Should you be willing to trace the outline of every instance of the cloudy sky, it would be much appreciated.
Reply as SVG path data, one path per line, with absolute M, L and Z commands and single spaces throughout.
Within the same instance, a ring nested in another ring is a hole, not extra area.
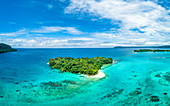
M 119 46 L 135 46 L 133 45 L 141 46 L 164 45 L 170 45 L 170 0 L 0 0 L 0 42 L 9 44 L 16 48 L 78 48 L 99 48 Z

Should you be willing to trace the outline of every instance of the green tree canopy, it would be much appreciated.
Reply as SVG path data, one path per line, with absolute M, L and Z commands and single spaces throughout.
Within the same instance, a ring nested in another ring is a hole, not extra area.
M 49 61 L 49 65 L 56 69 L 60 69 L 63 72 L 68 72 L 77 73 L 91 75 L 95 75 L 97 74 L 99 69 L 101 69 L 101 67 L 105 64 L 111 64 L 113 60 L 112 59 L 112 58 L 101 57 L 89 58 L 88 57 L 82 58 L 65 57 L 64 58 L 60 57 L 58 57 L 54 58 L 56 59 L 51 58 Z

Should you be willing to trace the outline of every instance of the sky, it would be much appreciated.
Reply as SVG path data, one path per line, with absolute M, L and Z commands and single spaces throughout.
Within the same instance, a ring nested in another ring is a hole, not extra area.
M 117 46 L 145 46 L 170 45 L 170 0 L 0 0 L 0 43 L 6 43 L 10 45 L 15 48 L 111 48 Z

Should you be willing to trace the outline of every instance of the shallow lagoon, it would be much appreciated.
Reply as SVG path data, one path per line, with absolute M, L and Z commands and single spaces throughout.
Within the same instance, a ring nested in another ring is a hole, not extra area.
M 120 48 L 112 49 L 114 48 L 102 49 L 85 49 L 80 49 L 18 49 L 18 52 L 14 52 L 2 54 L 0 54 L 0 101 L 1 105 L 53 105 L 57 104 L 62 106 L 77 105 L 81 106 L 92 105 L 92 106 L 99 105 L 115 105 L 119 106 L 126 105 L 124 106 L 141 105 L 151 105 L 168 106 L 170 103 L 170 90 L 169 86 L 170 80 L 170 53 L 166 52 L 152 53 L 134 53 L 133 50 L 137 48 Z M 86 77 L 82 75 L 78 75 L 70 73 L 62 73 L 58 70 L 51 69 L 47 63 L 50 58 L 61 57 L 97 57 L 95 56 L 111 57 L 119 62 L 107 68 L 102 69 L 107 77 L 100 79 Z

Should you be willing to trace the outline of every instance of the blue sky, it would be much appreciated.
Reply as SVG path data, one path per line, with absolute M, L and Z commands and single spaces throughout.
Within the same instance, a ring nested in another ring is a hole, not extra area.
M 0 0 L 0 42 L 9 44 L 14 47 L 19 48 L 93 48 L 97 47 L 98 48 L 120 46 L 141 46 L 164 45 L 170 45 L 170 1 L 166 0 Z

